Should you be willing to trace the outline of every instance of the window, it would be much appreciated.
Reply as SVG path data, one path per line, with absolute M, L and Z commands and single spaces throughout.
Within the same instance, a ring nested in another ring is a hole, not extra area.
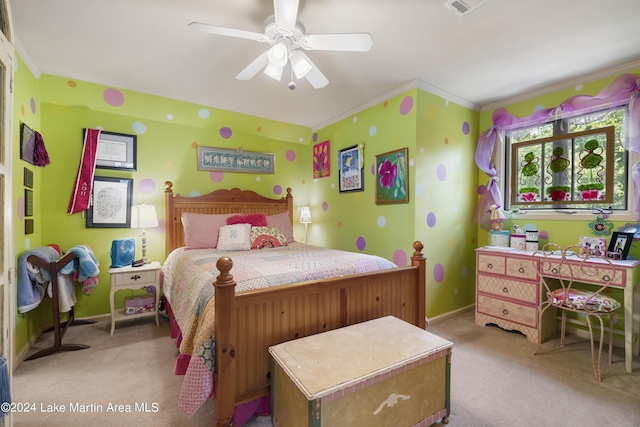
M 625 212 L 629 204 L 628 154 L 620 140 L 625 112 L 624 107 L 596 112 L 525 128 L 510 130 L 505 133 L 504 170 L 504 200 L 506 209 L 518 208 L 527 212 L 574 211 L 582 209 L 589 212 L 595 208 L 605 208 Z

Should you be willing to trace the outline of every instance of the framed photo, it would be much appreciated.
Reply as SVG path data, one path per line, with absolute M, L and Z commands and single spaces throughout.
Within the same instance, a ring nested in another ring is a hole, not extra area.
M 609 243 L 608 249 L 608 253 L 612 252 L 618 254 L 622 260 L 626 259 L 634 237 L 634 233 L 613 232 L 612 237 Z
M 234 172 L 239 173 L 250 173 L 275 174 L 275 154 L 269 153 L 246 151 L 241 148 L 235 150 L 213 147 L 198 146 L 197 155 L 197 170 L 202 171 Z
M 581 236 L 579 244 L 581 249 L 582 254 L 594 256 L 598 257 L 602 256 L 606 251 L 607 246 L 605 238 L 593 237 Z
M 313 145 L 313 179 L 317 179 L 331 176 L 330 175 L 330 141 L 329 140 Z
M 21 149 L 20 153 L 21 159 L 31 164 L 34 164 L 34 158 L 35 136 L 35 132 L 31 129 L 24 123 L 22 123 L 21 135 L 20 137 Z
M 29 188 L 33 188 L 33 184 L 34 176 L 33 171 L 25 167 L 24 170 L 24 175 L 23 179 L 24 183 L 24 186 Z
M 355 145 L 338 151 L 339 192 L 342 193 L 356 191 L 364 191 L 364 178 L 363 165 L 364 161 L 363 157 L 362 148 L 357 145 Z
M 25 216 L 33 216 L 33 191 L 28 189 L 25 189 L 24 199 L 25 207 L 24 205 L 25 211 Z
M 113 132 L 101 131 L 98 139 L 96 159 L 96 168 L 120 170 L 136 171 L 137 165 L 137 136 Z M 85 134 L 87 129 L 84 129 Z
M 131 210 L 133 190 L 133 179 L 95 176 L 93 184 L 92 200 L 93 202 L 87 211 L 86 222 L 86 228 L 129 228 L 131 221 Z
M 33 234 L 34 230 L 34 220 L 32 219 L 25 219 L 25 235 L 32 234 Z
M 376 156 L 376 185 L 375 204 L 386 204 L 409 203 L 408 160 L 408 148 L 401 149 L 377 155 Z

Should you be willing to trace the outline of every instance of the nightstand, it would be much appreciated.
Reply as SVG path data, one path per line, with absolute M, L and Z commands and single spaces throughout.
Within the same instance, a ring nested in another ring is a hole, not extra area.
M 155 316 L 156 325 L 159 326 L 158 312 L 159 302 L 159 277 L 161 266 L 157 261 L 137 267 L 128 266 L 119 268 L 112 268 L 108 270 L 110 277 L 110 298 L 111 320 L 111 330 L 110 335 L 113 335 L 116 321 L 129 320 L 144 317 Z M 135 290 L 146 286 L 153 286 L 155 289 L 155 310 L 150 312 L 127 315 L 124 314 L 124 309 L 115 309 L 115 295 L 117 291 L 126 289 Z

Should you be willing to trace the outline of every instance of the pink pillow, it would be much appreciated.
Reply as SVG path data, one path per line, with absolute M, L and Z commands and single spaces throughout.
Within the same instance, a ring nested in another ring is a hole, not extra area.
M 265 214 L 260 212 L 260 213 L 249 214 L 245 215 L 235 215 L 227 218 L 226 223 L 227 225 L 231 225 L 245 223 L 251 224 L 253 226 L 267 226 L 267 219 Z
M 226 219 L 236 214 L 204 214 L 188 213 L 184 212 L 181 217 L 184 233 L 185 247 L 189 249 L 195 249 L 216 248 L 218 241 L 218 232 L 219 228 L 226 225 Z
M 292 225 L 289 218 L 289 212 L 285 210 L 285 212 L 278 214 L 267 216 L 267 226 L 273 228 L 279 228 L 282 232 L 287 240 L 288 243 L 291 243 L 295 241 L 293 234 L 293 230 Z

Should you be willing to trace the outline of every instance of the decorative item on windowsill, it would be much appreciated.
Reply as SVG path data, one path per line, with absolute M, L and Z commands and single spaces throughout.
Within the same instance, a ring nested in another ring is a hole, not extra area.
M 589 227 L 594 235 L 609 235 L 613 227 L 613 223 L 607 219 L 612 210 L 608 209 L 604 209 L 596 208 L 592 213 L 596 214 L 596 217 L 595 221 L 589 223 Z
M 499 204 L 494 204 L 490 206 L 489 211 L 490 216 L 489 221 L 491 225 L 491 230 L 499 231 L 503 229 L 503 224 L 507 219 L 507 217 Z
M 308 243 L 308 224 L 311 223 L 311 219 L 310 208 L 308 207 L 303 207 L 301 208 L 300 219 L 300 223 L 304 224 L 305 226 L 305 243 Z
M 137 228 L 142 229 L 141 235 L 142 249 L 142 256 L 141 261 L 145 264 L 150 263 L 146 256 L 146 229 L 159 226 L 156 211 L 154 205 L 148 205 L 144 204 L 132 206 L 131 211 L 131 228 Z
M 587 153 L 579 159 L 581 168 L 589 172 L 588 176 L 584 176 L 587 181 L 579 184 L 577 188 L 580 193 L 582 200 L 587 201 L 598 200 L 605 197 L 602 193 L 604 186 L 601 174 L 604 168 L 599 166 L 604 159 L 601 153 L 604 151 L 597 139 L 590 139 L 584 144 L 584 149 Z M 593 170 L 599 168 L 595 174 Z M 584 177 L 580 175 L 579 181 Z
M 547 187 L 546 191 L 549 198 L 553 201 L 563 201 L 569 199 L 568 194 L 570 187 L 565 184 L 567 181 L 566 170 L 570 165 L 571 163 L 567 157 L 563 157 L 564 153 L 564 149 L 561 147 L 556 147 L 553 151 L 552 160 L 549 162 L 548 169 L 550 171 L 551 185 Z

